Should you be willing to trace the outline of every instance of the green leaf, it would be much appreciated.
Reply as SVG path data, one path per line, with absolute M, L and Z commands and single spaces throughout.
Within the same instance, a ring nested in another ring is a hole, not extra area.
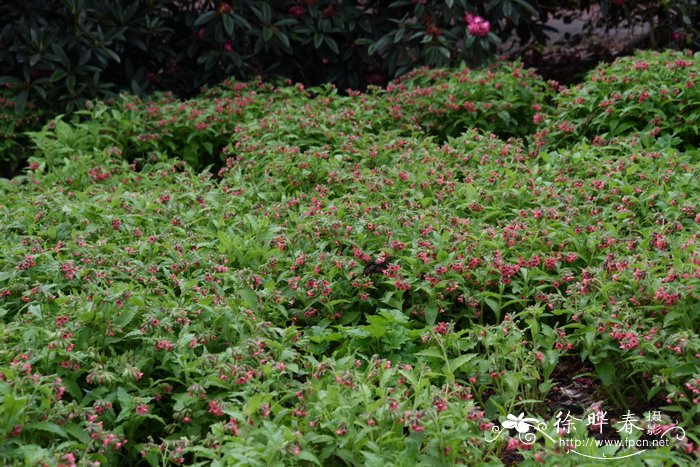
M 89 443 L 90 439 L 89 433 L 83 428 L 75 424 L 71 423 L 63 426 L 63 429 L 69 434 L 82 443 L 86 445 Z
M 537 13 L 536 9 L 532 6 L 528 0 L 511 0 L 513 1 L 521 6 L 521 8 L 525 10 L 528 14 L 528 16 L 533 16 L 537 15 Z
M 269 42 L 272 37 L 274 32 L 272 27 L 266 26 L 264 26 L 262 31 L 263 39 L 265 42 Z
M 616 372 L 615 366 L 612 361 L 608 360 L 604 360 L 595 365 L 596 372 L 601 381 L 604 386 L 608 386 L 612 385 L 615 380 L 615 376 Z
M 325 38 L 325 42 L 329 47 L 336 55 L 339 54 L 339 49 L 338 45 L 335 40 L 331 37 L 330 36 L 326 36 Z
M 126 311 L 120 314 L 118 318 L 114 320 L 114 324 L 120 328 L 123 328 L 129 324 L 137 314 L 137 310 L 132 308 L 132 309 Z
M 240 295 L 245 301 L 252 310 L 256 312 L 258 311 L 258 303 L 257 296 L 251 288 L 247 286 L 242 286 L 238 291 Z
M 321 33 L 318 32 L 314 33 L 314 45 L 315 49 L 321 48 L 320 47 L 324 41 L 324 35 Z
M 419 356 L 423 356 L 436 358 L 440 359 L 444 359 L 445 358 L 442 352 L 438 349 L 434 347 L 433 347 L 426 349 L 419 352 L 414 355 Z
M 216 11 L 209 11 L 200 15 L 194 23 L 195 28 L 196 27 L 201 26 L 212 21 L 216 16 L 217 15 Z
M 493 299 L 488 297 L 484 297 L 483 299 L 485 303 L 489 306 L 494 313 L 498 321 L 500 321 L 501 313 L 501 308 L 500 303 Z
M 0 85 L 9 84 L 24 84 L 24 81 L 12 76 L 1 76 L 0 79 Z
M 273 24 L 277 27 L 290 26 L 292 26 L 298 24 L 298 20 L 294 18 L 287 18 L 278 21 Z
M 100 50 L 110 58 L 117 63 L 121 63 L 121 59 L 120 57 L 116 52 L 112 50 L 107 48 L 104 48 Z
M 229 15 L 224 15 L 222 17 L 224 28 L 228 36 L 230 36 L 233 34 L 235 25 L 233 18 Z
M 510 114 L 506 111 L 499 111 L 497 114 L 500 119 L 505 123 L 507 124 L 510 123 L 511 119 L 511 118 Z
M 694 363 L 688 363 L 677 368 L 673 371 L 672 378 L 685 378 L 694 375 L 698 370 L 698 365 Z
M 75 76 L 73 74 L 69 74 L 71 75 L 68 75 L 65 82 L 66 82 L 66 86 L 68 90 L 72 92 L 73 91 L 75 90 L 76 80 Z
M 464 46 L 466 50 L 473 48 L 476 38 L 476 37 L 472 35 L 468 35 L 465 39 L 465 44 Z
M 27 427 L 30 430 L 39 430 L 49 432 L 64 438 L 67 438 L 68 436 L 67 432 L 57 424 L 48 422 L 38 422 L 32 423 Z
M 509 18 L 512 16 L 513 10 L 513 6 L 511 2 L 507 0 L 502 3 L 502 7 L 503 15 L 504 17 Z
M 435 324 L 436 318 L 437 320 L 438 311 L 437 307 L 433 306 L 428 306 L 425 310 L 425 320 L 426 324 L 431 326 Z
M 498 36 L 491 32 L 490 31 L 487 35 L 487 39 L 492 43 L 496 45 L 500 45 L 502 42 L 500 38 Z
M 475 357 L 476 357 L 476 354 L 464 354 L 454 359 L 450 360 L 448 364 L 448 368 L 449 372 L 454 374 L 459 369 L 464 365 Z
M 409 322 L 409 318 L 402 312 L 398 310 L 394 309 L 382 309 L 379 314 L 384 317 L 390 322 L 392 322 L 404 324 Z
M 290 43 L 288 38 L 287 35 L 282 32 L 276 29 L 275 34 L 275 35 L 278 39 L 283 44 L 285 48 L 289 48 L 290 47 Z
M 625 121 L 615 127 L 613 132 L 611 133 L 615 136 L 621 135 L 623 133 L 627 130 L 636 126 L 637 123 L 633 121 Z
M 262 18 L 264 23 L 268 24 L 271 22 L 272 16 L 272 9 L 269 3 L 267 2 L 262 2 L 261 8 L 262 14 Z
M 368 55 L 372 55 L 376 52 L 381 50 L 381 48 L 388 44 L 390 42 L 390 38 L 386 36 L 385 36 L 381 38 L 376 42 L 370 45 L 368 49 Z
M 15 104 L 14 108 L 17 115 L 22 115 L 24 111 L 26 104 L 28 98 L 29 92 L 28 90 L 22 90 L 15 98 Z
M 310 462 L 316 465 L 321 465 L 321 464 L 317 457 L 311 452 L 307 450 L 301 450 L 296 456 L 296 458 Z

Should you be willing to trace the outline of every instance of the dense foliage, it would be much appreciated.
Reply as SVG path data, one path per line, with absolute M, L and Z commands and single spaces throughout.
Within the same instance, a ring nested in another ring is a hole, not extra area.
M 465 60 L 475 62 L 495 51 L 494 47 L 516 27 L 543 35 L 537 9 L 528 1 L 505 1 L 492 5 L 464 0 L 438 2 L 382 1 L 343 2 L 306 0 L 292 1 L 174 2 L 170 0 L 140 1 L 51 0 L 3 2 L 0 12 L 6 23 L 1 34 L 0 73 L 18 92 L 17 109 L 22 108 L 26 99 L 32 95 L 57 110 L 71 109 L 87 98 L 102 97 L 126 88 L 138 94 L 158 89 L 190 94 L 203 84 L 218 82 L 230 76 L 248 79 L 261 75 L 265 78 L 283 76 L 305 84 L 336 83 L 341 89 L 360 88 L 372 83 L 384 83 L 390 77 L 421 65 L 442 66 Z
M 503 41 L 542 44 L 547 38 L 547 18 L 562 17 L 599 6 L 601 14 L 590 17 L 589 26 L 653 23 L 651 46 L 697 47 L 696 25 L 700 18 L 697 0 L 650 2 L 635 1 L 567 2 L 519 0 L 495 0 L 484 2 L 465 0 L 424 1 L 338 0 L 239 0 L 224 2 L 205 0 L 13 0 L 0 2 L 0 85 L 7 85 L 10 108 L 0 103 L 0 149 L 1 175 L 13 175 L 32 150 L 20 133 L 38 128 L 48 117 L 82 107 L 87 99 L 115 97 L 123 89 L 142 96 L 155 91 L 170 91 L 179 96 L 193 96 L 202 85 L 210 85 L 231 77 L 248 80 L 261 76 L 266 80 L 282 77 L 310 85 L 332 82 L 340 89 L 362 89 L 371 84 L 382 84 L 419 66 L 454 66 L 464 61 L 471 67 L 494 55 Z M 20 118 L 5 114 L 12 106 Z
M 31 152 L 29 139 L 25 135 L 26 131 L 39 129 L 45 122 L 45 111 L 33 102 L 25 103 L 26 109 L 22 116 L 18 116 L 15 111 L 16 93 L 9 90 L 1 90 L 0 95 L 0 178 L 14 174 Z
M 311 88 L 228 81 L 193 99 L 123 97 L 111 103 L 91 102 L 87 111 L 56 120 L 32 137 L 39 150 L 26 174 L 0 184 L 0 457 L 3 463 L 35 465 L 200 463 L 262 465 L 451 465 L 498 464 L 522 460 L 581 466 L 581 459 L 543 438 L 531 447 L 511 436 L 489 444 L 490 429 L 509 413 L 529 412 L 550 421 L 564 402 L 586 412 L 602 406 L 612 414 L 664 410 L 663 424 L 684 426 L 688 437 L 628 461 L 682 464 L 698 461 L 700 377 L 699 153 L 697 143 L 700 55 L 641 53 L 592 72 L 582 86 L 570 89 L 547 83 L 518 64 L 499 64 L 485 70 L 418 70 L 384 88 L 340 97 L 332 86 Z M 616 454 L 615 445 L 583 451 L 591 455 Z M 572 383 L 590 392 L 588 401 L 574 395 Z M 582 426 L 575 437 L 593 436 Z

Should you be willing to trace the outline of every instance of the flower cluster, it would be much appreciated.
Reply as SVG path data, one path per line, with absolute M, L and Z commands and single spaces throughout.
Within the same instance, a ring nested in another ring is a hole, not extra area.
M 467 27 L 469 34 L 479 37 L 483 37 L 487 35 L 490 31 L 490 23 L 486 20 L 480 16 L 474 15 L 467 13 L 464 18 L 465 22 L 467 23 Z

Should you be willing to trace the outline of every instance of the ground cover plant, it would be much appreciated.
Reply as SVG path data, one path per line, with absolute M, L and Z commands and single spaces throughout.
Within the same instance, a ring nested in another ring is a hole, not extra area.
M 642 52 L 593 71 L 581 86 L 569 89 L 543 80 L 516 63 L 500 63 L 483 70 L 418 70 L 386 87 L 340 95 L 333 86 L 305 89 L 302 85 L 225 82 L 192 99 L 122 97 L 112 102 L 90 102 L 86 111 L 55 119 L 31 137 L 37 149 L 25 175 L 0 182 L 0 457 L 8 465 L 498 465 L 507 464 L 584 465 L 589 456 L 625 456 L 639 451 L 628 447 L 587 445 L 569 453 L 556 439 L 656 439 L 659 433 L 618 431 L 628 410 L 641 428 L 682 426 L 686 436 L 622 461 L 621 465 L 691 465 L 699 458 L 700 330 L 700 201 L 698 133 L 700 55 Z M 580 419 L 606 411 L 609 427 L 583 426 L 567 434 L 553 425 L 562 410 Z M 550 424 L 530 444 L 505 422 L 521 412 Z

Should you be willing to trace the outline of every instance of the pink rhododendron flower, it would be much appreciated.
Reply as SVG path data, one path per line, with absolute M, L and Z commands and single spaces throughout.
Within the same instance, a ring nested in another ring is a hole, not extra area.
M 490 31 L 490 22 L 479 16 L 477 16 L 467 13 L 464 18 L 467 24 L 467 28 L 469 33 L 474 36 L 483 37 L 487 35 Z

